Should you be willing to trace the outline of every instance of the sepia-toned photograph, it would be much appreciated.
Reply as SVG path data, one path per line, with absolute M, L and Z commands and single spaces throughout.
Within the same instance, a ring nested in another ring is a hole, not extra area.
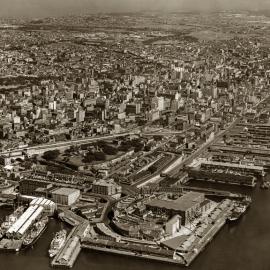
M 54 269 L 97 270 L 270 270 L 270 0 L 0 0 L 0 270 L 49 270 Z

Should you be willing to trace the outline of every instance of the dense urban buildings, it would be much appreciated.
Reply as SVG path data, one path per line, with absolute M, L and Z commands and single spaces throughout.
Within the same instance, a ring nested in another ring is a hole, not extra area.
M 190 266 L 197 257 L 203 256 L 206 247 L 220 231 L 231 226 L 236 228 L 243 214 L 249 215 L 249 206 L 256 203 L 255 193 L 270 189 L 268 174 L 270 167 L 270 95 L 270 19 L 266 13 L 225 11 L 206 14 L 196 13 L 173 13 L 151 12 L 98 14 L 28 19 L 0 19 L 0 204 L 12 206 L 11 211 L 3 217 L 0 228 L 0 252 L 9 251 L 20 252 L 30 246 L 37 248 L 39 238 L 53 222 L 63 226 L 50 241 L 49 255 L 51 267 L 72 267 L 81 251 L 112 253 L 154 261 Z M 269 269 L 269 263 L 263 268 L 251 268 L 258 270 Z

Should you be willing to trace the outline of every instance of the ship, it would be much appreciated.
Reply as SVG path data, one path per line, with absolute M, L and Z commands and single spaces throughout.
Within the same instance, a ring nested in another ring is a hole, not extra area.
M 237 203 L 236 202 L 230 216 L 228 218 L 229 221 L 231 222 L 239 220 L 239 219 L 247 210 L 250 207 L 251 203 L 251 198 L 247 196 L 242 200 L 244 201 Z
M 57 232 L 55 236 L 50 245 L 49 253 L 49 257 L 51 257 L 51 258 L 57 255 L 61 249 L 63 247 L 66 240 L 67 232 L 66 230 L 62 230 L 58 232 Z
M 269 189 L 270 187 L 270 182 L 268 181 L 263 181 L 260 187 L 262 188 L 260 189 Z
M 247 208 L 247 206 L 243 205 L 240 205 L 236 206 L 233 210 L 231 214 L 228 218 L 229 221 L 231 222 L 236 221 L 246 212 Z
M 0 238 L 4 237 L 4 236 L 7 231 L 17 220 L 23 213 L 24 212 L 24 208 L 23 206 L 19 206 L 11 215 L 8 215 L 5 219 L 5 221 L 1 224 L 0 229 Z
M 47 216 L 42 217 L 40 220 L 33 224 L 32 228 L 26 234 L 23 239 L 23 243 L 22 244 L 24 248 L 30 247 L 34 245 L 35 243 L 39 238 L 45 230 L 47 228 L 48 222 L 49 220 Z

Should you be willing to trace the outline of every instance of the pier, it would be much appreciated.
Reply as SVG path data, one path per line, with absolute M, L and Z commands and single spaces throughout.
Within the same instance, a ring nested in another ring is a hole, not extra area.
M 64 245 L 60 251 L 52 261 L 51 266 L 55 268 L 72 268 L 81 250 L 81 240 L 85 235 L 89 229 L 90 228 L 89 223 L 85 219 L 81 218 L 81 223 L 77 226 L 75 226 L 67 237 L 66 241 Z M 73 215 L 77 216 L 76 214 Z
M 54 267 L 67 268 L 72 268 L 81 250 L 81 246 L 79 238 L 77 236 L 69 235 L 68 239 L 62 250 L 60 252 L 53 260 L 51 264 L 53 268 Z
M 72 226 L 77 226 L 85 221 L 85 219 L 77 215 L 71 211 L 69 210 L 65 210 L 63 211 L 58 215 L 61 220 L 67 223 Z
M 203 193 L 207 196 L 213 196 L 222 198 L 239 199 L 243 199 L 245 196 L 242 195 L 237 193 L 233 193 L 228 191 L 222 191 L 214 189 L 203 188 L 186 186 L 177 186 L 175 187 L 163 187 L 159 188 L 158 192 L 159 192 L 180 193 L 192 191 L 198 192 L 202 192 Z

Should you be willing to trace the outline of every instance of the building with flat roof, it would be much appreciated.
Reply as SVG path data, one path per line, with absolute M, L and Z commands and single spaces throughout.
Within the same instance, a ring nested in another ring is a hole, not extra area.
M 52 198 L 53 201 L 58 204 L 65 205 L 71 205 L 75 203 L 78 199 L 80 196 L 80 190 L 68 188 L 63 187 L 54 190 L 51 192 Z
M 52 188 L 52 184 L 48 182 L 44 181 L 34 180 L 29 179 L 25 179 L 19 182 L 19 192 L 24 195 L 34 195 L 34 197 L 37 193 L 36 194 L 37 189 L 42 188 L 47 189 Z
M 111 179 L 112 180 L 99 180 L 94 182 L 92 186 L 92 192 L 98 194 L 109 196 L 113 196 L 119 194 L 121 194 L 122 188 L 121 190 L 121 186 L 120 186 Z
M 164 213 L 172 217 L 175 215 L 180 215 L 181 217 L 181 221 L 182 225 L 185 225 L 191 221 L 197 214 L 201 212 L 201 204 L 204 202 L 205 198 L 204 194 L 196 192 L 190 192 L 185 194 L 176 200 L 173 201 L 156 199 L 146 204 L 147 209 L 159 214 Z

